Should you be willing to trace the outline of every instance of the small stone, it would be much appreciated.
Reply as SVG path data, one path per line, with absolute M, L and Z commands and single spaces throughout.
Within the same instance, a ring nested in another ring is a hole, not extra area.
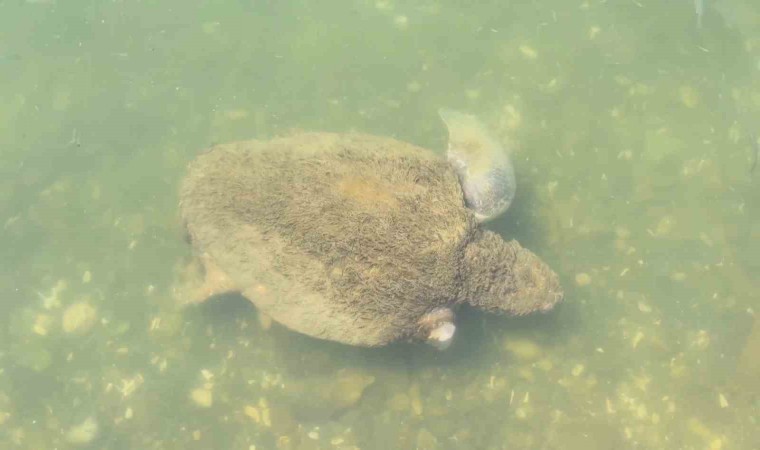
M 527 339 L 508 339 L 504 345 L 505 349 L 521 360 L 526 361 L 531 361 L 539 358 L 542 354 L 542 350 L 540 346 L 532 341 Z
M 536 50 L 531 47 L 527 45 L 523 45 L 519 47 L 520 54 L 521 53 L 526 59 L 533 60 L 537 59 L 538 54 Z
M 125 412 L 124 417 L 124 418 L 128 420 L 132 418 L 134 414 L 132 408 L 130 407 L 128 407 Z
M 409 21 L 407 16 L 403 15 L 397 15 L 394 19 L 393 21 L 395 26 L 399 29 L 405 29 L 408 27 Z
M 280 436 L 277 440 L 276 445 L 278 449 L 279 450 L 288 450 L 292 448 L 290 436 Z
M 680 98 L 682 103 L 689 108 L 695 108 L 699 102 L 699 95 L 693 87 L 689 86 L 682 86 L 679 90 Z
M 699 330 L 694 338 L 692 342 L 698 349 L 703 350 L 709 347 L 711 339 L 710 336 L 706 330 Z
M 243 109 L 236 109 L 232 110 L 227 110 L 224 114 L 227 119 L 232 120 L 234 121 L 243 119 L 247 117 L 248 117 L 249 113 L 247 110 Z
M 400 412 L 409 409 L 410 405 L 410 399 L 408 395 L 404 393 L 395 393 L 388 402 L 388 406 L 391 410 Z
M 82 278 L 82 282 L 85 284 L 89 283 L 92 279 L 92 275 L 90 271 L 88 270 L 86 270 L 83 275 Z
M 584 372 L 585 368 L 583 364 L 576 364 L 573 368 L 571 372 L 573 376 L 577 377 L 581 375 Z
M 327 388 L 327 393 L 326 400 L 335 407 L 339 409 L 344 409 L 352 407 L 356 405 L 362 397 L 365 389 L 374 383 L 375 377 L 358 370 L 342 369 L 337 373 L 337 377 L 332 385 Z
M 258 409 L 254 406 L 249 405 L 244 408 L 244 414 L 253 420 L 257 424 L 261 422 L 261 417 Z
M 195 404 L 201 407 L 206 408 L 212 406 L 213 402 L 213 394 L 211 390 L 204 388 L 194 389 L 191 393 L 191 398 Z
M 481 94 L 480 90 L 476 89 L 467 89 L 465 92 L 465 96 L 470 100 L 474 101 L 479 99 Z
M 725 408 L 729 406 L 729 404 L 725 396 L 721 393 L 720 395 L 719 393 L 719 404 L 721 408 Z
M 98 433 L 99 427 L 94 418 L 88 417 L 84 422 L 69 429 L 66 434 L 66 440 L 70 443 L 76 445 L 84 445 L 93 441 Z
M 640 331 L 638 331 L 634 336 L 632 340 L 632 348 L 636 349 L 640 342 L 644 337 L 644 333 Z
M 543 358 L 536 363 L 536 367 L 546 372 L 548 372 L 553 368 L 553 364 L 551 360 L 547 358 Z
M 663 216 L 657 224 L 654 232 L 655 236 L 664 236 L 669 234 L 672 230 L 675 223 L 675 219 L 673 217 L 665 215 L 667 216 Z
M 48 333 L 53 322 L 53 317 L 49 315 L 43 314 L 39 314 L 35 319 L 33 327 L 33 332 L 41 336 L 46 336 Z
M 61 292 L 67 288 L 68 284 L 65 279 L 60 279 L 50 290 L 49 294 L 45 294 L 38 292 L 38 296 L 42 299 L 44 308 L 49 310 L 60 307 L 60 296 Z
M 419 432 L 417 438 L 416 448 L 419 450 L 434 450 L 438 448 L 438 443 L 436 438 L 430 431 L 423 427 Z
M 583 287 L 581 286 L 586 286 L 590 284 L 591 283 L 591 279 L 590 275 L 584 272 L 585 273 L 580 273 L 576 274 L 575 279 L 577 285 Z
M 686 278 L 686 274 L 682 272 L 672 272 L 670 276 L 671 280 L 679 282 L 684 281 Z
M 70 305 L 64 312 L 62 320 L 62 327 L 65 332 L 70 334 L 73 333 L 80 334 L 85 333 L 90 330 L 96 321 L 96 309 L 87 302 L 83 301 Z
M 263 425 L 267 427 L 267 428 L 271 428 L 272 427 L 272 423 L 270 410 L 267 406 L 266 408 L 262 408 L 261 414 L 262 420 Z

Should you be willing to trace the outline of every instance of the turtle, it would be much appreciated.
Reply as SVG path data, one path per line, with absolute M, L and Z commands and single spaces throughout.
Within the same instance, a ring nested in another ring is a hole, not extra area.
M 493 313 L 517 316 L 551 309 L 564 298 L 557 274 L 536 254 L 484 227 L 483 223 L 503 213 L 515 194 L 514 171 L 506 153 L 475 116 L 448 110 L 439 111 L 450 133 L 447 159 L 431 150 L 392 138 L 360 133 L 298 132 L 265 140 L 246 140 L 214 145 L 191 160 L 180 188 L 180 214 L 192 249 L 194 273 L 175 285 L 175 296 L 183 304 L 199 303 L 223 293 L 238 293 L 252 302 L 261 313 L 292 330 L 316 338 L 362 347 L 377 347 L 400 341 L 425 341 L 442 350 L 450 345 L 456 332 L 456 313 L 462 304 Z

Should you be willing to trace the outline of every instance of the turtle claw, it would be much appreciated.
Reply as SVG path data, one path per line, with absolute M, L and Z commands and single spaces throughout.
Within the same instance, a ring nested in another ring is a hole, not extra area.
M 427 343 L 440 350 L 446 350 L 451 344 L 455 335 L 456 327 L 453 322 L 454 320 L 454 313 L 449 307 L 437 307 L 422 316 L 418 321 L 420 337 L 425 339 Z

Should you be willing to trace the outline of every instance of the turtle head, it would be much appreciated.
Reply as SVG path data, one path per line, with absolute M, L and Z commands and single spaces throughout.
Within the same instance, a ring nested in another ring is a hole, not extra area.
M 453 322 L 454 318 L 454 313 L 449 307 L 437 307 L 422 316 L 418 321 L 418 336 L 423 339 L 429 344 L 440 350 L 444 350 L 448 348 L 452 342 L 455 334 L 456 328 Z
M 472 306 L 490 312 L 512 315 L 523 315 L 535 312 L 546 312 L 552 310 L 556 304 L 562 300 L 563 296 L 558 277 L 554 271 L 536 255 L 523 247 L 516 241 L 505 241 L 495 233 L 485 230 L 467 247 L 465 255 L 466 276 L 463 297 Z

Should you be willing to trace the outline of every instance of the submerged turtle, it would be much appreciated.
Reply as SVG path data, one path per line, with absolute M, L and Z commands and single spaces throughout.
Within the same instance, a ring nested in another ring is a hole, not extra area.
M 449 345 L 455 332 L 454 316 L 457 306 L 465 303 L 486 311 L 514 315 L 550 310 L 563 297 L 557 275 L 535 254 L 480 227 L 480 223 L 504 211 L 514 195 L 514 174 L 508 157 L 474 117 L 449 111 L 440 112 L 450 131 L 449 164 L 431 151 L 394 139 L 361 134 L 301 133 L 266 141 L 252 140 L 214 146 L 193 161 L 181 188 L 181 213 L 197 258 L 203 268 L 204 280 L 175 291 L 182 302 L 199 302 L 217 294 L 237 291 L 278 323 L 306 335 L 359 346 L 381 346 L 397 340 L 423 339 L 443 349 Z

